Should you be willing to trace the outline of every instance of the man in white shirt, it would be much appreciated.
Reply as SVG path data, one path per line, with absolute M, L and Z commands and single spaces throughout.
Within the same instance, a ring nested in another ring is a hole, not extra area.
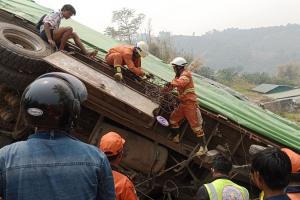
M 71 18 L 74 15 L 76 15 L 76 11 L 74 7 L 69 4 L 67 4 L 63 6 L 61 10 L 57 12 L 53 12 L 49 14 L 44 17 L 42 25 L 40 27 L 40 34 L 41 38 L 47 42 L 54 48 L 58 47 L 58 50 L 64 50 L 66 42 L 69 40 L 67 39 L 73 38 L 73 39 L 75 43 L 81 50 L 83 54 L 92 57 L 96 56 L 97 52 L 98 51 L 94 51 L 90 52 L 86 50 L 79 37 L 73 30 L 72 27 L 59 27 L 62 19 L 64 18 L 67 19 Z

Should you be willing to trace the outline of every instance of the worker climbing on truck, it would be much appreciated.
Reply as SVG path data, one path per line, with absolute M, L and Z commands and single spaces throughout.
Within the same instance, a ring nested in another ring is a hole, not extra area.
M 167 83 L 165 87 L 162 90 L 162 92 L 170 92 L 173 88 L 177 88 L 179 94 L 178 99 L 179 97 L 180 102 L 179 106 L 172 112 L 169 120 L 171 129 L 171 133 L 169 136 L 169 140 L 171 137 L 174 142 L 179 143 L 180 141 L 180 123 L 185 117 L 190 125 L 196 137 L 200 139 L 200 148 L 198 152 L 199 156 L 205 154 L 207 150 L 204 131 L 203 132 L 202 124 L 203 120 L 201 114 L 197 101 L 197 95 L 195 94 L 195 90 L 191 72 L 185 69 L 187 62 L 184 58 L 180 57 L 176 57 L 170 64 L 172 65 L 175 72 L 175 77 L 171 82 Z
M 117 81 L 123 80 L 122 70 L 121 66 L 126 65 L 130 71 L 134 73 L 136 76 L 141 77 L 144 79 L 148 77 L 149 78 L 152 76 L 148 73 L 144 72 L 141 67 L 141 58 L 145 58 L 149 53 L 148 52 L 148 44 L 143 41 L 138 41 L 135 46 L 129 45 L 125 45 L 125 44 L 114 47 L 110 49 L 109 50 L 105 58 L 106 62 L 114 67 L 115 71 L 115 72 L 114 76 Z
M 99 145 L 100 150 L 106 154 L 110 163 L 112 168 L 112 172 L 114 179 L 115 188 L 116 196 L 116 200 L 138 200 L 138 198 L 136 194 L 135 188 L 133 184 L 129 179 L 128 177 L 117 171 L 119 171 L 117 168 L 123 157 L 123 153 L 125 141 L 118 133 L 114 132 L 109 132 L 102 136 Z
M 97 54 L 97 50 L 96 50 L 89 52 L 85 47 L 81 41 L 78 35 L 73 31 L 72 27 L 60 27 L 61 20 L 64 18 L 67 19 L 71 18 L 74 15 L 76 15 L 76 11 L 74 7 L 69 4 L 67 4 L 62 7 L 62 9 L 57 12 L 51 12 L 50 14 L 46 15 L 43 16 L 38 23 L 37 28 L 39 30 L 41 38 L 45 41 L 50 44 L 50 46 L 54 48 L 58 48 L 58 50 L 64 50 L 66 44 L 68 40 L 72 38 L 77 46 L 79 47 L 83 54 L 88 56 L 91 57 L 95 57 Z

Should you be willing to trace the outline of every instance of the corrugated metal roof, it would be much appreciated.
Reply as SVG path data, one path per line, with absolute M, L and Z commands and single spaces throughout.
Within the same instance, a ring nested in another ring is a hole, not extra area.
M 285 87 L 293 89 L 292 88 L 294 87 L 285 85 L 268 84 L 267 84 L 261 84 L 252 89 L 252 91 L 258 92 L 261 93 L 267 93 L 273 90 L 278 87 Z
M 273 99 L 281 99 L 285 98 L 294 97 L 300 96 L 300 89 L 295 89 L 291 90 L 284 92 L 277 93 L 265 95 Z
M 214 112 L 219 113 L 238 124 L 264 136 L 268 137 L 282 144 L 300 151 L 300 127 L 295 123 L 281 117 L 273 113 L 264 110 L 259 107 L 240 100 L 221 88 L 215 86 L 206 81 L 194 76 L 195 87 L 199 102 L 201 106 Z M 43 14 L 50 12 L 50 9 L 41 6 L 29 0 L 0 0 L 0 8 L 20 16 L 32 22 L 36 23 Z M 117 41 L 107 37 L 100 33 L 73 20 L 63 20 L 63 25 L 68 25 L 73 27 L 73 28 L 87 44 L 92 47 L 97 47 L 106 51 L 118 43 Z M 144 69 L 169 82 L 175 75 L 171 66 L 163 63 L 161 60 L 153 56 L 149 56 L 141 62 Z M 104 53 L 98 56 L 104 57 Z

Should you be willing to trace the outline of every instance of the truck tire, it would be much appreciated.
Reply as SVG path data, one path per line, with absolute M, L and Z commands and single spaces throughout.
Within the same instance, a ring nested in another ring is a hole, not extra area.
M 15 70 L 13 70 L 7 67 L 5 67 L 2 65 L 0 65 L 0 82 L 2 83 L 6 83 L 6 85 L 12 89 L 18 90 L 19 91 L 23 91 L 37 76 L 38 75 L 34 75 L 22 73 Z
M 51 48 L 37 35 L 30 31 L 18 26 L 12 24 L 0 22 L 0 63 L 5 66 L 15 70 L 27 73 L 34 74 L 40 74 L 44 73 L 48 70 L 46 63 L 41 59 L 51 54 Z

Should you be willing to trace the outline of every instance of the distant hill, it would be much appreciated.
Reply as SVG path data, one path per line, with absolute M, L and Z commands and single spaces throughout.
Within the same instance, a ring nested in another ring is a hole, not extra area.
M 269 27 L 249 29 L 227 29 L 223 31 L 212 31 L 207 33 L 202 36 L 186 36 L 176 35 L 171 38 L 177 48 L 185 52 L 191 53 L 195 56 L 201 55 L 204 60 L 206 66 L 216 69 L 231 67 L 237 67 L 241 68 L 246 72 L 263 72 L 276 73 L 276 69 L 278 65 L 290 63 L 300 63 L 300 25 L 296 24 L 289 24 L 285 26 Z

